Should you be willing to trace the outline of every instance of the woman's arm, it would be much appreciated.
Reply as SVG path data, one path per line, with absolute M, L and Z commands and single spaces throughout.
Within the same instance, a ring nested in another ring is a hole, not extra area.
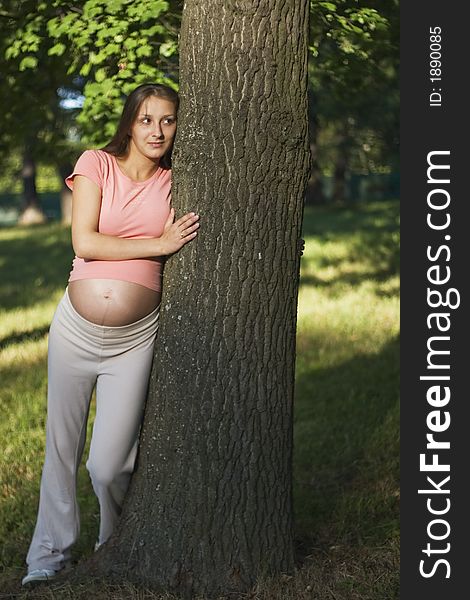
M 98 229 L 101 204 L 101 190 L 97 185 L 85 176 L 77 175 L 74 179 L 72 210 L 72 245 L 77 256 L 84 259 L 107 260 L 123 260 L 139 258 L 144 258 L 169 255 L 177 251 L 185 244 L 196 236 L 199 216 L 189 212 L 174 223 L 174 209 L 172 208 L 164 228 L 164 232 L 161 237 L 144 239 L 127 239 L 99 233 Z

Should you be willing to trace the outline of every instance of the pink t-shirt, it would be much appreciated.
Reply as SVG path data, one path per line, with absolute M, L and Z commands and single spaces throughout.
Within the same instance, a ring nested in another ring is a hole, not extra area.
M 125 175 L 120 169 L 114 156 L 102 150 L 87 150 L 79 157 L 72 174 L 65 179 L 67 186 L 73 190 L 73 178 L 77 175 L 85 176 L 98 185 L 102 192 L 102 200 L 100 212 L 98 231 L 104 234 L 133 239 L 160 237 L 169 214 L 171 197 L 170 193 L 171 181 L 171 170 L 158 168 L 152 177 L 142 182 L 136 182 Z M 160 292 L 164 260 L 162 257 L 125 260 L 86 260 L 75 256 L 69 281 L 84 279 L 116 279 L 136 283 Z

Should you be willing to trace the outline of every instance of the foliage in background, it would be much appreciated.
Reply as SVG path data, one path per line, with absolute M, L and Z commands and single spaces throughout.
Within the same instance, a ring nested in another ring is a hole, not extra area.
M 74 112 L 64 110 L 60 104 L 60 87 L 67 86 L 73 90 L 74 84 L 67 72 L 66 61 L 56 56 L 49 56 L 48 52 L 52 43 L 46 31 L 46 23 L 38 11 L 47 7 L 47 3 L 39 3 L 28 0 L 13 1 L 0 0 L 0 16 L 2 31 L 0 38 L 0 92 L 2 99 L 2 111 L 0 115 L 0 165 L 3 171 L 7 168 L 14 169 L 11 159 L 14 154 L 26 155 L 34 159 L 40 157 L 43 161 L 56 164 L 70 154 L 69 130 L 73 122 Z
M 74 159 L 82 146 L 101 146 L 113 135 L 125 96 L 137 84 L 155 80 L 178 88 L 178 38 L 183 2 L 179 0 L 54 0 L 47 1 L 19 0 L 0 0 L 0 20 L 4 34 L 0 40 L 0 89 L 6 108 L 0 116 L 0 164 L 4 172 L 13 172 L 11 157 L 28 143 L 35 157 L 45 163 Z M 398 96 L 399 20 L 398 0 L 332 0 L 310 0 L 310 64 L 309 71 L 311 148 L 314 157 L 312 179 L 318 183 L 327 175 L 334 177 L 333 194 L 340 199 L 349 173 L 381 173 L 396 170 L 398 162 Z M 64 110 L 64 100 L 83 100 L 83 106 Z
M 399 107 L 398 72 L 399 50 L 399 15 L 398 0 L 381 0 L 373 3 L 367 0 L 337 0 L 330 2 L 311 0 L 311 30 L 310 49 L 311 55 L 309 79 L 311 90 L 311 111 L 315 137 L 320 149 L 318 153 L 323 172 L 332 175 L 339 161 L 344 160 L 350 170 L 366 172 L 397 168 L 398 159 L 398 129 Z
M 147 0 L 54 0 L 47 2 L 0 0 L 0 16 L 6 33 L 0 43 L 0 88 L 10 110 L 0 117 L 5 132 L 4 121 L 10 124 L 8 136 L 2 136 L 3 148 L 15 146 L 15 114 L 24 107 L 28 109 L 17 126 L 35 136 L 39 123 L 46 148 L 41 148 L 41 158 L 57 151 L 57 141 L 50 132 L 66 138 L 76 117 L 79 129 L 71 132 L 89 144 L 102 144 L 113 134 L 124 96 L 137 84 L 149 81 L 159 81 L 177 88 L 178 76 L 178 36 L 183 1 Z M 312 92 L 312 118 L 322 136 L 320 141 L 323 171 L 333 172 L 339 146 L 347 147 L 353 169 L 372 170 L 395 161 L 397 146 L 398 92 L 397 78 L 398 60 L 398 0 L 337 0 L 330 2 L 310 0 L 311 46 L 310 84 Z M 86 98 L 78 116 L 72 111 L 60 110 L 61 101 L 82 95 Z
M 9 72 L 0 81 L 14 88 L 10 93 L 18 100 L 25 94 L 30 109 L 20 126 L 33 131 L 37 126 L 39 114 L 31 110 L 31 99 L 34 108 L 48 106 L 37 91 L 46 90 L 58 101 L 84 93 L 85 101 L 78 120 L 86 134 L 104 141 L 112 135 L 122 99 L 136 84 L 151 80 L 164 82 L 176 88 L 178 77 L 178 37 L 182 6 L 182 1 L 150 0 L 54 0 L 46 2 L 0 0 L 0 13 L 4 34 L 2 41 L 2 73 Z M 398 47 L 398 0 L 381 0 L 370 7 L 366 0 L 341 0 L 329 1 L 310 0 L 311 20 L 311 63 L 310 80 L 318 116 L 324 124 L 343 121 L 359 129 L 380 130 L 396 112 Z
M 177 42 L 181 9 L 180 2 L 157 0 L 53 0 L 48 2 L 0 0 L 0 18 L 3 34 L 0 39 L 0 91 L 6 107 L 0 116 L 0 163 L 4 170 L 14 172 L 14 164 L 9 158 L 16 153 L 23 154 L 26 147 L 33 158 L 51 164 L 74 160 L 82 142 L 99 145 L 105 143 L 113 133 L 125 97 L 136 84 L 151 81 L 158 81 L 177 87 Z M 65 108 L 64 101 L 79 100 L 85 98 L 83 107 Z
M 167 84 L 176 89 L 178 68 L 177 48 L 180 14 L 179 3 L 157 0 L 87 0 L 70 7 L 70 3 L 63 0 L 54 0 L 52 4 L 58 13 L 47 21 L 48 34 L 55 42 L 49 51 L 49 55 L 66 56 L 71 60 L 68 72 L 83 81 L 84 104 L 77 120 L 87 142 L 97 145 L 105 143 L 113 134 L 122 109 L 123 100 L 136 85 L 147 82 L 158 82 Z

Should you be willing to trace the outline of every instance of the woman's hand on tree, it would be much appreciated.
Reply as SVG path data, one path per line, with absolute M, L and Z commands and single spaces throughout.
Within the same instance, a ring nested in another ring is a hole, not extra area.
M 164 226 L 164 232 L 159 239 L 163 255 L 169 255 L 174 253 L 181 249 L 185 244 L 195 238 L 197 234 L 199 216 L 192 212 L 186 214 L 174 222 L 175 212 L 173 208 L 171 208 L 169 216 Z

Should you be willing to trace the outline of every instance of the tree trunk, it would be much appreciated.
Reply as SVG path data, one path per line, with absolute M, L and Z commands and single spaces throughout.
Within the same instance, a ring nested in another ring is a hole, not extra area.
M 335 162 L 332 197 L 333 203 L 340 205 L 345 204 L 347 200 L 346 175 L 349 161 L 349 153 L 350 143 L 348 129 L 347 125 L 343 123 L 337 137 L 337 154 Z
M 306 204 L 311 205 L 321 205 L 325 204 L 326 200 L 323 189 L 321 171 L 318 159 L 318 134 L 319 126 L 316 97 L 315 92 L 310 88 L 308 97 L 309 99 L 309 133 L 311 160 L 311 170 L 306 193 Z
M 32 151 L 31 146 L 27 144 L 24 149 L 23 154 L 23 161 L 21 174 L 23 185 L 23 205 L 21 214 L 18 220 L 19 225 L 27 225 L 43 223 L 47 220 L 42 209 L 36 187 L 36 165 Z
M 61 183 L 60 201 L 61 219 L 62 224 L 67 225 L 71 225 L 72 217 L 72 193 L 65 183 L 65 178 L 73 171 L 73 167 L 70 163 L 66 162 L 58 165 L 57 170 Z
M 212 595 L 249 589 L 260 575 L 293 571 L 292 508 L 292 423 L 296 321 L 303 200 L 309 173 L 307 98 L 307 46 L 309 2 L 292 0 L 186 0 L 181 33 L 181 103 L 173 169 L 173 202 L 179 215 L 192 209 L 201 215 L 200 235 L 167 262 L 159 332 L 136 470 L 116 532 L 95 557 L 96 573 L 135 580 L 190 597 L 196 594 Z

